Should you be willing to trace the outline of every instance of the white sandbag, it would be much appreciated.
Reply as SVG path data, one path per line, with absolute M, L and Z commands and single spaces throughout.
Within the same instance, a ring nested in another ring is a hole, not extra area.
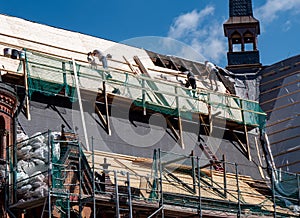
M 45 162 L 43 160 L 36 158 L 32 158 L 32 161 L 37 165 L 45 165 Z
M 30 178 L 29 181 L 31 184 L 35 182 L 43 182 L 45 177 L 42 173 L 41 175 L 41 171 L 36 171 L 38 172 L 33 173 Z
M 45 182 L 35 181 L 37 182 L 34 182 L 31 184 L 33 188 L 37 188 L 43 186 L 47 186 Z
M 26 161 L 27 164 L 24 164 L 22 167 L 23 171 L 28 175 L 32 174 L 35 170 L 35 168 L 34 170 L 35 165 L 33 161 Z
M 28 191 L 31 189 L 32 189 L 32 185 L 31 184 L 27 184 L 27 185 L 20 187 L 22 188 L 17 189 L 17 194 L 23 195 Z
M 47 146 L 44 142 L 36 141 L 30 144 L 34 149 L 35 149 L 45 146 Z
M 17 163 L 17 171 L 19 172 L 23 171 L 23 166 L 27 165 L 28 163 L 28 162 L 23 160 L 19 160 Z
M 35 197 L 43 197 L 48 195 L 48 187 L 44 185 L 44 186 L 39 187 L 35 189 L 32 193 L 32 196 Z
M 29 180 L 28 179 L 29 176 L 24 172 L 22 171 L 20 172 L 18 172 L 17 175 L 17 180 L 16 178 L 17 183 L 17 187 L 21 187 L 28 183 Z
M 29 177 L 31 177 L 34 173 L 38 171 L 43 172 L 47 171 L 49 166 L 46 164 L 42 165 L 36 165 L 31 169 L 33 170 L 28 173 Z
M 29 139 L 28 135 L 24 134 L 26 133 L 21 132 L 17 134 L 17 147 L 20 148 L 27 145 L 28 143 L 28 137 Z
M 23 158 L 21 159 L 26 160 L 28 161 L 33 158 L 34 152 L 31 151 L 27 153 L 23 156 Z
M 22 147 L 20 150 L 23 154 L 25 154 L 32 150 L 32 146 L 30 145 L 29 145 Z
M 24 155 L 21 150 L 18 149 L 16 153 L 17 153 L 17 159 L 20 160 L 24 158 Z
M 41 132 L 38 132 L 34 134 L 30 137 L 29 142 L 29 144 L 32 144 L 36 142 L 40 142 L 43 143 L 45 138 L 42 134 L 41 136 Z
M 35 150 L 33 156 L 34 157 L 42 160 L 46 162 L 48 162 L 48 148 L 46 146 L 42 146 L 44 147 L 41 147 Z

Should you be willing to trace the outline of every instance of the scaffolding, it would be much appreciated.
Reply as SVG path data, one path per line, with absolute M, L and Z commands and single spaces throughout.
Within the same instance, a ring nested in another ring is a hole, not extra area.
M 107 95 L 113 95 L 129 99 L 138 107 L 141 107 L 144 111 L 148 110 L 152 110 L 163 114 L 182 117 L 189 119 L 195 113 L 199 113 L 205 115 L 211 114 L 218 118 L 227 120 L 246 125 L 250 128 L 259 127 L 263 129 L 265 125 L 265 118 L 266 114 L 261 110 L 258 102 L 242 99 L 239 97 L 206 89 L 197 89 L 198 97 L 194 98 L 191 94 L 191 90 L 183 87 L 177 83 L 170 81 L 159 80 L 151 77 L 149 73 L 144 66 L 140 67 L 145 71 L 143 74 L 129 73 L 121 69 L 110 69 L 109 72 L 112 78 L 106 78 L 107 70 L 100 67 L 92 67 L 88 65 L 79 64 L 75 61 L 63 59 L 32 52 L 28 52 L 26 55 L 24 71 L 28 77 L 28 93 L 30 98 L 34 92 L 39 92 L 45 95 L 50 95 L 54 96 L 61 95 L 70 99 L 70 101 L 77 101 L 75 75 L 78 76 L 79 86 L 81 90 L 86 90 L 96 93 L 107 91 Z M 139 62 L 139 67 L 143 63 Z
M 154 150 L 152 160 L 132 157 L 121 157 L 116 154 L 104 153 L 92 150 L 84 152 L 75 134 L 70 134 L 68 138 L 55 138 L 53 132 L 49 131 L 19 142 L 15 145 L 8 147 L 6 185 L 7 193 L 6 198 L 8 211 L 17 216 L 23 213 L 27 216 L 50 217 L 99 217 L 104 214 L 113 217 L 154 217 L 191 216 L 243 216 L 298 217 L 300 200 L 299 191 L 299 175 L 285 172 L 273 171 L 272 177 L 264 180 L 255 180 L 248 176 L 238 175 L 240 164 L 221 160 L 224 169 L 221 173 L 208 166 L 202 166 L 200 157 L 192 155 L 181 155 L 160 150 Z M 37 150 L 42 148 L 43 155 L 36 158 Z M 36 146 L 35 151 L 23 149 L 29 146 Z M 43 147 L 36 148 L 39 143 Z M 29 175 L 25 176 L 21 172 L 25 172 Z M 40 162 L 44 159 L 44 164 Z M 94 143 L 92 138 L 92 147 Z
M 297 216 L 299 201 L 299 176 L 271 170 L 272 174 L 268 180 L 256 181 L 249 177 L 238 175 L 240 164 L 219 160 L 211 153 L 207 145 L 201 144 L 209 163 L 201 166 L 202 160 L 193 154 L 186 156 L 157 150 L 153 151 L 153 160 L 140 159 L 132 157 L 123 159 L 116 154 L 104 154 L 93 150 L 96 142 L 92 139 L 91 151 L 84 151 L 83 146 L 75 136 L 70 138 L 55 138 L 52 132 L 48 130 L 7 148 L 7 177 L 6 182 L 8 210 L 18 214 L 25 213 L 30 214 L 34 208 L 38 208 L 42 217 L 70 217 L 88 214 L 92 217 L 97 217 L 104 213 L 118 217 L 132 217 L 175 216 L 178 212 L 183 216 L 219 216 L 240 216 L 244 215 L 269 216 Z M 168 125 L 182 145 L 181 118 L 190 119 L 195 116 L 204 124 L 207 136 L 211 133 L 212 117 L 226 121 L 229 129 L 243 130 L 246 136 L 246 146 L 240 143 L 250 159 L 247 131 L 257 127 L 264 131 L 265 115 L 261 110 L 258 103 L 222 93 L 201 89 L 197 90 L 198 98 L 192 97 L 190 90 L 171 82 L 151 78 L 147 72 L 140 75 L 119 70 L 110 70 L 111 78 L 106 78 L 106 69 L 79 64 L 72 60 L 63 59 L 28 51 L 25 60 L 20 62 L 18 71 L 21 76 L 25 76 L 25 88 L 29 97 L 26 108 L 28 118 L 30 114 L 29 101 L 35 93 L 66 98 L 72 102 L 79 101 L 78 89 L 84 93 L 96 93 L 95 108 L 109 135 L 110 131 L 108 106 L 110 98 L 118 98 L 124 101 L 130 101 L 145 113 L 158 112 L 166 116 Z M 172 117 L 177 117 L 179 134 L 169 121 Z M 97 104 L 104 102 L 105 108 L 104 116 Z M 32 152 L 38 150 L 38 159 Z M 288 188 L 295 187 L 295 183 L 297 188 L 291 192 Z M 26 156 L 23 161 L 17 155 Z

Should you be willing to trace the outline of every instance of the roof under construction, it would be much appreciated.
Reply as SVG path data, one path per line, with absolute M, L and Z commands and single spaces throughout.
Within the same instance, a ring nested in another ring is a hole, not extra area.
M 90 217 L 151 217 L 157 214 L 168 217 L 189 217 L 202 215 L 207 217 L 254 216 L 298 216 L 297 212 L 299 184 L 297 190 L 287 191 L 297 180 L 297 176 L 270 171 L 268 141 L 265 135 L 265 121 L 266 115 L 261 109 L 258 102 L 241 98 L 235 91 L 234 86 L 225 69 L 218 67 L 219 72 L 214 79 L 210 78 L 203 63 L 133 47 L 78 33 L 55 28 L 0 14 L 2 27 L 0 33 L 0 50 L 10 48 L 23 55 L 13 58 L 4 53 L 0 56 L 2 81 L 15 89 L 19 102 L 15 123 L 18 127 L 15 143 L 7 148 L 7 184 L 8 205 L 9 213 L 20 215 L 25 211 L 28 217 L 38 213 L 42 216 L 71 217 L 75 214 Z M 92 65 L 86 60 L 88 52 L 98 49 L 108 55 L 108 70 L 99 61 Z M 196 76 L 197 86 L 195 97 L 192 90 L 183 86 L 186 76 L 183 71 L 189 68 Z

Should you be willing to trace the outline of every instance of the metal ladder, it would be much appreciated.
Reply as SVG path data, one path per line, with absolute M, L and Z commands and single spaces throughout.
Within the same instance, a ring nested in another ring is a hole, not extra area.
M 115 170 L 114 172 L 114 176 L 115 190 L 115 194 L 116 212 L 116 218 L 124 217 L 124 215 L 123 217 L 124 213 L 127 213 L 127 217 L 126 215 L 125 217 L 132 218 L 133 218 L 132 203 L 131 198 L 131 194 L 130 179 L 129 172 L 127 172 L 127 179 L 125 183 L 127 186 L 127 203 L 126 201 L 127 207 L 123 206 L 122 208 L 120 205 L 120 196 L 118 184 L 117 172 Z M 122 196 L 124 196 L 123 193 Z M 122 213 L 122 217 L 121 215 Z

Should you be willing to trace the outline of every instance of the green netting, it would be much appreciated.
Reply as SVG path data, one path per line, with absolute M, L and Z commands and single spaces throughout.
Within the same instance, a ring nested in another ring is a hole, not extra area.
M 102 86 L 102 81 L 106 81 L 107 91 L 125 97 L 130 98 L 136 106 L 142 107 L 168 115 L 184 117 L 188 119 L 192 119 L 192 113 L 197 113 L 208 114 L 210 108 L 213 116 L 219 118 L 230 120 L 243 124 L 256 126 L 262 129 L 265 129 L 265 121 L 266 115 L 260 108 L 259 103 L 252 101 L 243 100 L 239 98 L 207 90 L 199 90 L 197 99 L 191 95 L 191 90 L 166 81 L 150 78 L 143 75 L 139 76 L 126 73 L 122 71 L 110 70 L 109 72 L 112 78 L 105 78 L 106 73 L 102 68 L 96 69 L 86 65 L 80 65 L 76 64 L 76 69 L 79 81 L 79 87 L 97 92 Z M 58 94 L 66 96 L 72 101 L 76 100 L 75 82 L 73 72 L 73 66 L 71 61 L 64 60 L 34 53 L 29 53 L 26 57 L 26 65 L 28 74 L 29 96 L 34 92 L 39 92 L 44 94 L 54 96 Z
M 264 129 L 266 124 L 266 116 L 264 112 L 262 110 L 258 102 L 249 101 L 245 100 L 241 100 L 244 117 L 244 120 L 245 124 L 253 125 L 257 125 L 261 128 L 259 129 Z
M 26 56 L 26 64 L 28 80 L 28 96 L 31 97 L 34 92 L 38 92 L 42 93 L 47 96 L 55 96 L 59 94 L 63 95 L 69 98 L 72 102 L 76 100 L 74 82 L 72 78 L 70 73 L 72 68 L 72 62 L 69 61 L 67 62 L 45 56 L 29 53 Z M 79 73 L 79 66 L 77 66 L 77 70 Z

